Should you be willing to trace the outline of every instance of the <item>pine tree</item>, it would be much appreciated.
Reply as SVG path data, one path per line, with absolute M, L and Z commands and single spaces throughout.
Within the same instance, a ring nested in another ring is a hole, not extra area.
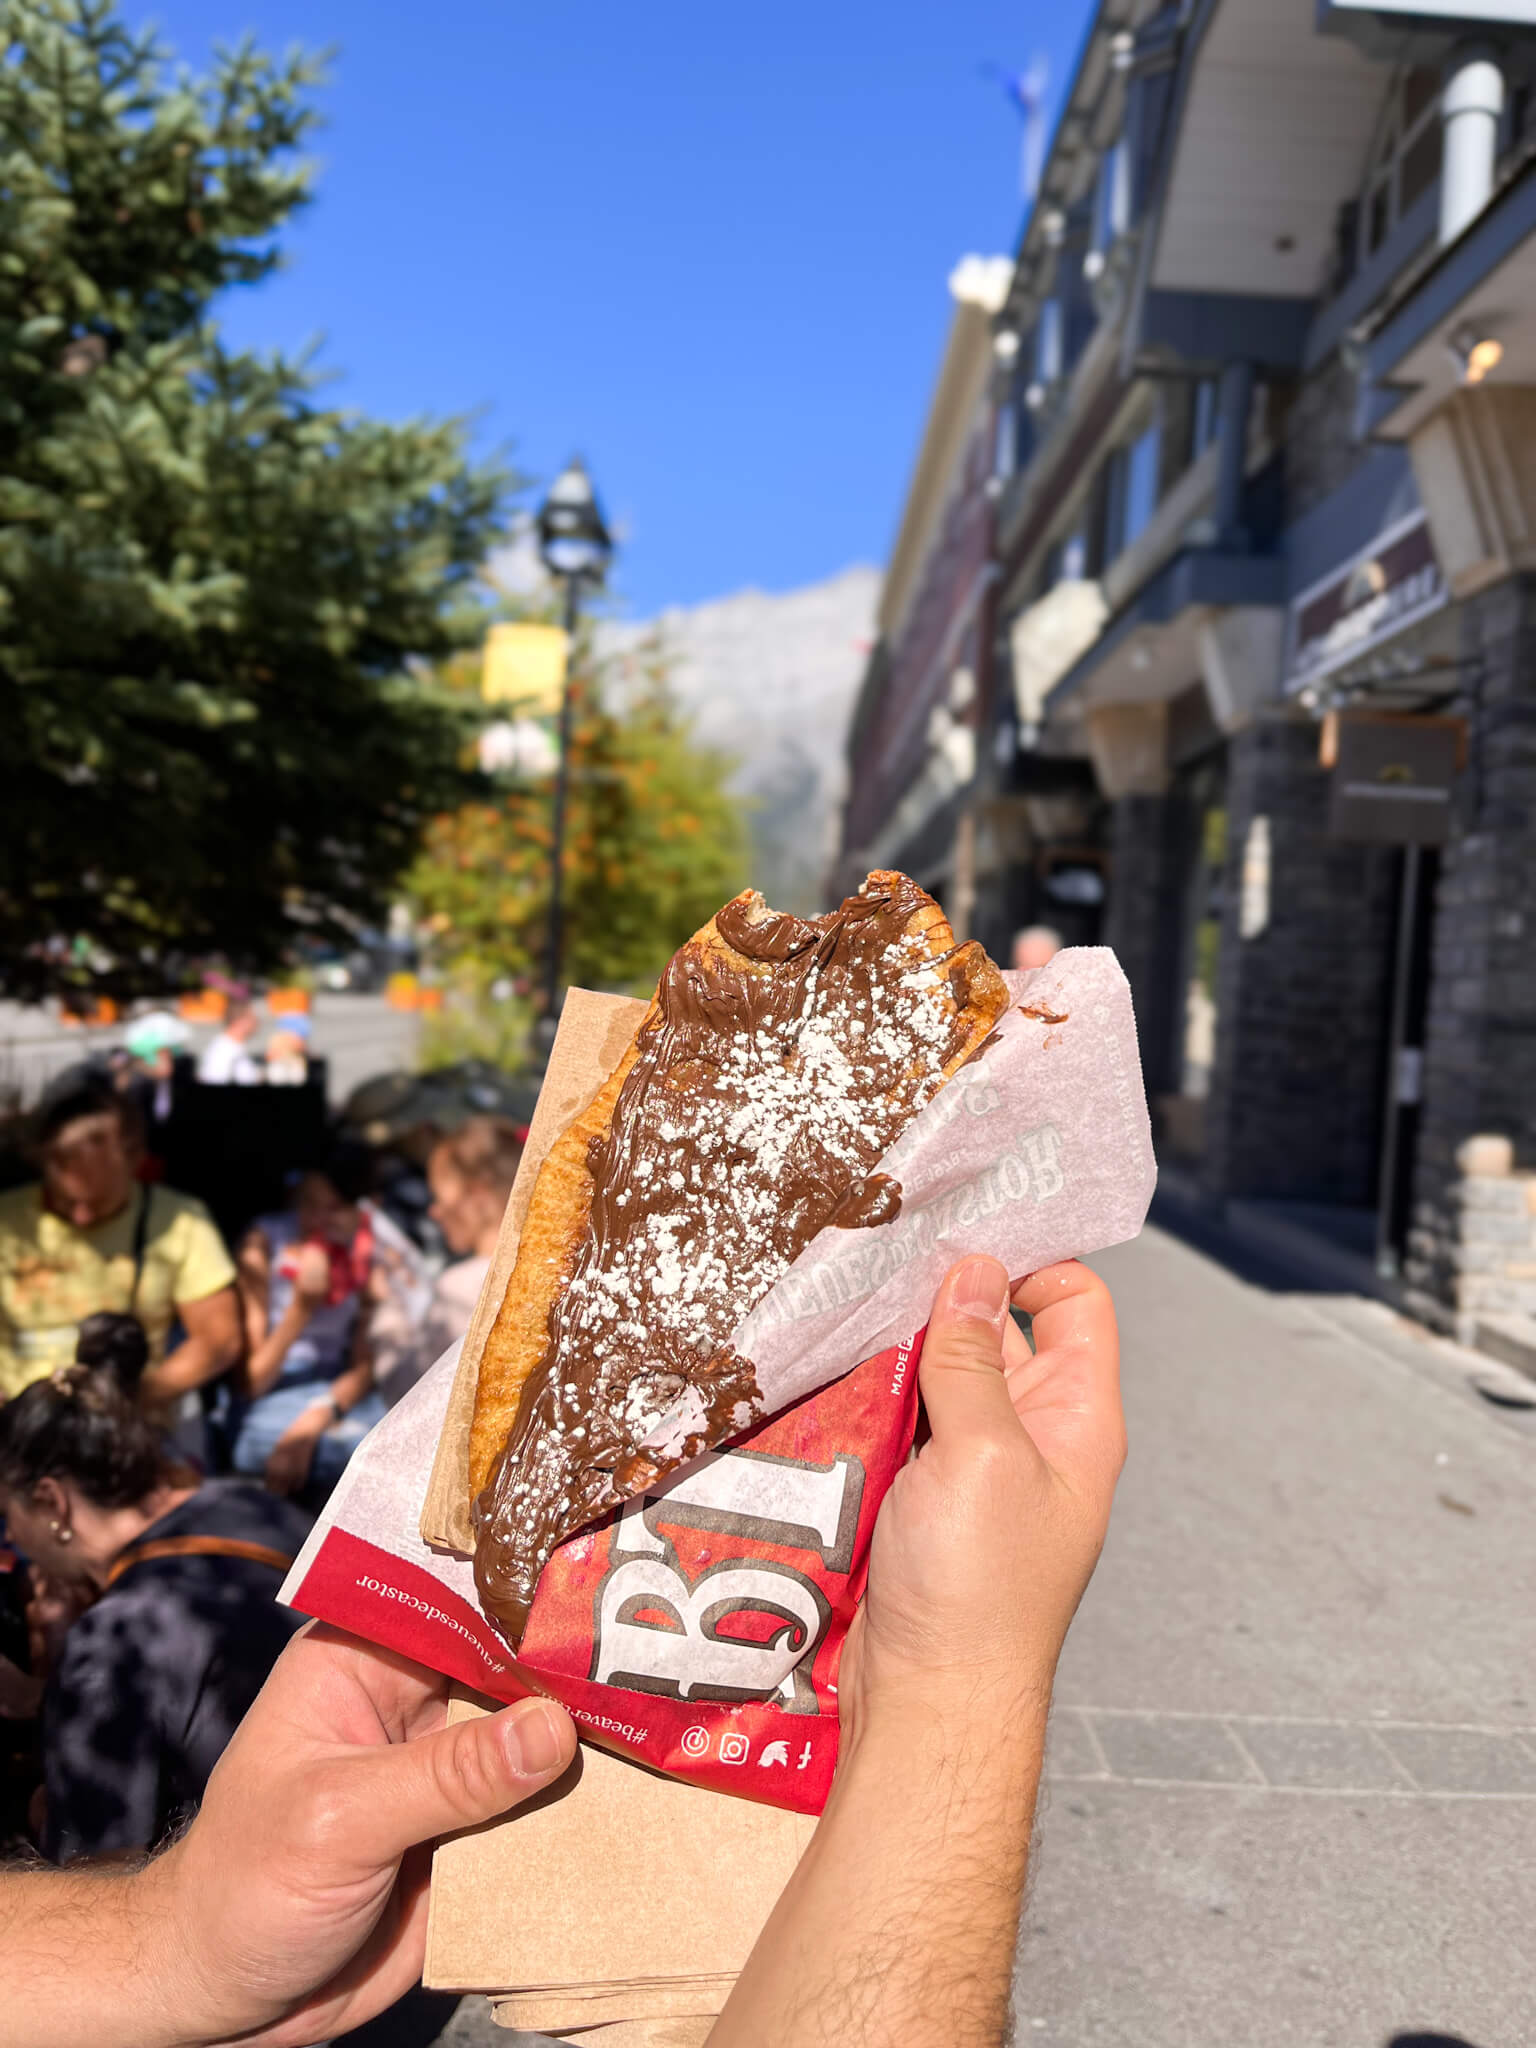
M 323 407 L 307 364 L 227 352 L 209 318 L 218 294 L 266 278 L 280 259 L 276 233 L 308 196 L 308 173 L 296 154 L 312 123 L 313 59 L 273 62 L 249 45 L 219 55 L 209 77 L 172 76 L 154 39 L 129 32 L 108 0 L 0 0 L 0 700 L 0 986 L 30 995 L 74 977 L 64 942 L 88 938 L 99 989 L 153 987 L 177 961 L 215 953 L 246 969 L 272 964 L 306 925 L 373 916 L 416 849 L 424 821 L 464 795 L 462 708 L 421 678 L 482 630 L 472 581 L 499 528 L 506 477 L 468 461 L 457 424 L 388 425 Z

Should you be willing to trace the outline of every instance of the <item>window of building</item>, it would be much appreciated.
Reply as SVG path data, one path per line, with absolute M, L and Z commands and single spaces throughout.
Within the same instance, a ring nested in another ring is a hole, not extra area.
M 1026 403 L 1032 408 L 1040 407 L 1063 373 L 1063 320 L 1061 302 L 1053 297 L 1042 305 L 1034 338 L 1031 377 L 1026 394 Z
M 1102 272 L 1108 254 L 1131 226 L 1131 161 L 1128 146 L 1122 137 L 1108 149 L 1101 160 L 1095 195 L 1090 250 L 1083 269 L 1090 278 Z
M 1524 138 L 1531 121 L 1533 98 L 1531 85 L 1528 80 L 1514 80 L 1509 84 L 1506 118 L 1506 146 L 1513 146 Z
M 1053 544 L 1046 554 L 1043 573 L 1035 597 L 1043 596 L 1060 584 L 1084 580 L 1090 574 L 1090 558 L 1087 534 L 1084 525 L 1080 524 L 1068 534 Z
M 1394 79 L 1380 123 L 1358 218 L 1359 258 L 1363 262 L 1378 251 L 1399 222 L 1435 183 L 1440 173 L 1442 145 L 1439 74 L 1431 68 L 1404 70 Z
M 1018 417 L 1013 404 L 1004 404 L 998 410 L 996 417 L 992 473 L 1000 481 L 1006 481 L 1015 475 L 1017 467 L 1017 431 Z
M 1151 522 L 1159 501 L 1161 449 L 1161 426 L 1155 421 L 1131 445 L 1126 454 L 1126 489 L 1123 545 L 1130 546 Z
M 1157 418 L 1133 441 L 1115 452 L 1110 461 L 1105 557 L 1111 561 L 1135 542 L 1150 524 L 1159 503 L 1162 450 L 1162 423 Z
M 1213 378 L 1205 378 L 1196 383 L 1193 401 L 1191 439 L 1191 460 L 1197 460 L 1217 438 L 1219 427 L 1219 381 Z
M 1169 379 L 1160 386 L 1162 497 L 1217 440 L 1219 421 L 1219 385 L 1216 379 Z
M 1089 557 L 1086 533 L 1080 527 L 1067 537 L 1062 546 L 1056 581 L 1081 581 L 1087 576 Z

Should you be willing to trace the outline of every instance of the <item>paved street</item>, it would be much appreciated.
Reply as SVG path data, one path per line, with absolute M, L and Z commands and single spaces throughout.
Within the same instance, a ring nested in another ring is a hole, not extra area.
M 1480 1379 L 1504 1404 L 1536 1399 L 1536 1388 L 1421 1334 L 1365 1300 L 1263 1292 L 1152 1229 L 1137 1243 L 1096 1260 L 1118 1296 L 1132 1449 L 1109 1545 L 1064 1657 L 1017 1998 L 1019 2040 L 1064 2048 L 1381 2048 L 1399 2034 L 1440 2032 L 1484 2048 L 1511 2048 L 1536 2036 L 1536 1569 L 1530 1508 L 1536 1484 L 1536 1409 L 1491 1403 L 1472 1384 Z
M 415 1014 L 395 1010 L 379 995 L 319 993 L 314 998 L 312 1048 L 327 1058 L 330 1101 L 339 1105 L 359 1082 L 388 1069 L 413 1066 L 421 1022 Z M 123 1025 L 99 1029 L 63 1028 L 47 1009 L 0 1001 L 0 1097 L 11 1091 L 31 1103 L 55 1074 L 92 1054 L 123 1042 Z M 194 1032 L 194 1050 L 212 1034 L 206 1027 Z
M 1383 2048 L 1400 2037 L 1446 2036 L 1478 2048 L 1526 2048 L 1536 2030 L 1536 1556 L 1531 1509 L 1536 1485 L 1536 1386 L 1400 1321 L 1377 1302 L 1253 1287 L 1160 1230 L 1094 1262 L 1112 1282 L 1120 1309 L 1132 1449 L 1109 1545 L 1063 1660 L 1016 1998 L 1019 2048 Z M 448 2038 L 464 2045 L 498 2039 L 484 2004 L 467 1999 Z

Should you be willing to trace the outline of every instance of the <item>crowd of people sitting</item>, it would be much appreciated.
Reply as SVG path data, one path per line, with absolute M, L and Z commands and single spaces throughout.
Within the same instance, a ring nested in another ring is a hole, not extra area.
M 31 1180 L 0 1195 L 0 1702 L 5 1795 L 0 1829 L 13 1845 L 24 1835 L 49 1860 L 149 1849 L 197 1803 L 208 1775 L 299 1619 L 273 1599 L 315 1516 L 369 1428 L 468 1326 L 520 1156 L 523 1132 L 502 1116 L 472 1115 L 453 1130 L 420 1130 L 412 1140 L 432 1197 L 423 1217 L 397 1214 L 379 1196 L 378 1156 L 363 1143 L 333 1134 L 290 1172 L 287 1203 L 256 1214 L 228 1245 L 205 1204 L 157 1180 L 138 1091 L 87 1069 L 57 1083 L 30 1120 Z

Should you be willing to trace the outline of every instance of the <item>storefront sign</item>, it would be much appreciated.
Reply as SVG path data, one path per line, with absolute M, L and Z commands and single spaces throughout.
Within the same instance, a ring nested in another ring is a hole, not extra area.
M 1357 662 L 1397 634 L 1443 607 L 1449 595 L 1436 559 L 1425 513 L 1418 511 L 1377 536 L 1366 551 L 1300 596 L 1292 605 L 1290 641 L 1293 649 L 1286 688 L 1293 691 Z
M 1461 766 L 1465 742 L 1465 722 L 1452 718 L 1346 714 L 1338 719 L 1331 737 L 1333 750 L 1330 831 L 1333 837 L 1355 843 L 1432 846 L 1444 845 L 1449 833 L 1454 785 Z

